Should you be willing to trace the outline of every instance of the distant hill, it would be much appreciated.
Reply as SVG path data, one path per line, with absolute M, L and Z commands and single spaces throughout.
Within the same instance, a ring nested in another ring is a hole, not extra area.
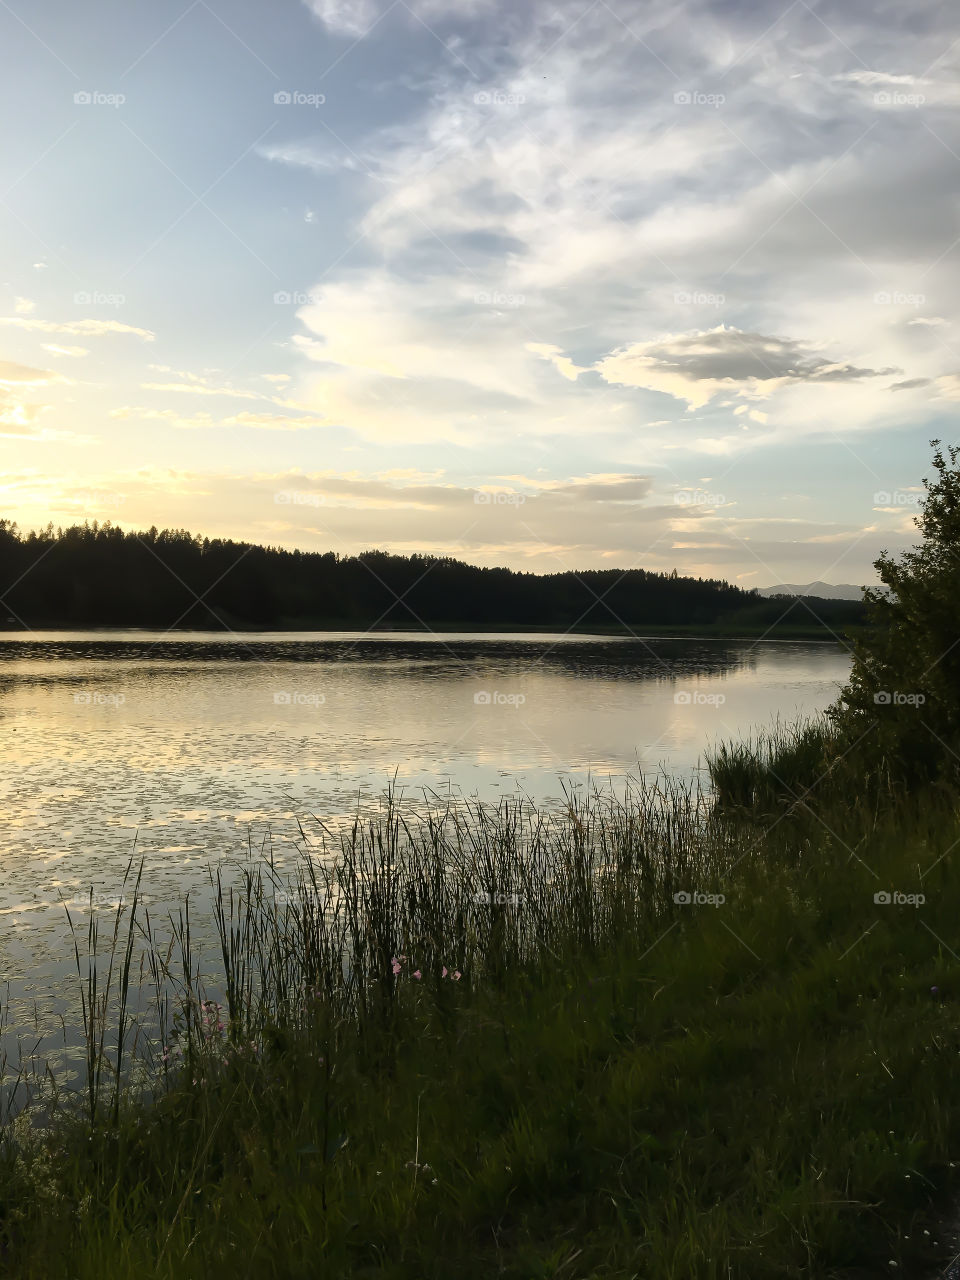
M 758 594 L 766 598 L 781 595 L 837 600 L 861 600 L 864 588 L 848 584 L 829 584 L 819 580 L 805 585 L 781 584 L 758 589 Z

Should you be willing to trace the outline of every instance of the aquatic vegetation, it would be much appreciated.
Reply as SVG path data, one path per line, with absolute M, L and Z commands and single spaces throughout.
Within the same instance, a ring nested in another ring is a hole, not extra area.
M 869 796 L 816 791 L 768 816 L 665 782 L 618 800 L 602 793 L 571 800 L 566 812 L 545 812 L 526 802 L 409 809 L 389 798 L 378 819 L 357 823 L 320 857 L 313 849 L 289 885 L 268 862 L 249 868 L 240 887 L 214 881 L 220 976 L 203 982 L 190 903 L 163 930 L 127 896 L 111 929 L 85 936 L 105 954 L 76 953 L 90 1017 L 91 1080 L 51 1090 L 0 1130 L 0 1263 L 10 1275 L 46 1278 L 288 1276 L 317 1274 L 449 1277 L 580 1275 L 680 1277 L 879 1274 L 941 1259 L 940 1215 L 960 1189 L 959 962 L 952 948 L 960 885 L 950 850 L 959 837 L 957 807 L 940 791 L 878 809 Z M 118 1040 L 121 984 L 139 979 L 139 955 L 152 1004 L 125 996 L 126 1022 Z

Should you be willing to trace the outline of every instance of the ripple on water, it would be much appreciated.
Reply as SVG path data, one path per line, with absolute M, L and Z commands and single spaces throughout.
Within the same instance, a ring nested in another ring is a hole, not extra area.
M 361 807 L 372 812 L 390 779 L 422 804 L 423 792 L 496 798 L 520 790 L 539 802 L 559 802 L 563 788 L 599 779 L 620 787 L 628 774 L 668 767 L 692 777 L 706 742 L 827 706 L 849 671 L 847 654 L 825 645 L 552 637 L 306 636 L 183 637 L 127 632 L 0 639 L 0 814 L 0 994 L 9 981 L 15 1021 L 63 1034 L 56 1017 L 76 1008 L 73 951 L 61 897 L 79 901 L 93 887 L 98 905 L 118 901 L 129 859 L 145 859 L 144 888 L 157 921 L 190 893 L 200 944 L 214 954 L 203 921 L 211 867 L 239 867 L 252 856 L 272 856 L 281 868 L 294 867 L 303 824 L 316 848 L 322 844 L 311 814 L 336 827 Z M 721 707 L 676 703 L 676 691 L 700 689 L 724 695 Z M 521 703 L 476 702 L 483 692 L 524 697 Z M 81 905 L 70 905 L 76 920 L 87 921 Z

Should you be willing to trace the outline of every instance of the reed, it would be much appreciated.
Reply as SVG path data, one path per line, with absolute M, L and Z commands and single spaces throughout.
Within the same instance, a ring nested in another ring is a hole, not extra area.
M 162 924 L 140 906 L 140 870 L 110 929 L 74 933 L 88 1056 L 83 1092 L 44 1096 L 0 1128 L 0 1269 L 22 1277 L 418 1276 L 699 1277 L 892 1274 L 943 1258 L 940 1216 L 960 1189 L 951 1161 L 959 1149 L 960 962 L 951 950 L 960 892 L 950 848 L 959 836 L 956 805 L 943 793 L 880 808 L 857 793 L 807 787 L 804 803 L 771 803 L 785 783 L 798 788 L 824 742 L 804 731 L 764 744 L 759 785 L 745 756 L 729 749 L 712 763 L 715 794 L 661 780 L 625 795 L 570 793 L 563 809 L 545 810 L 520 797 L 493 807 L 386 796 L 381 811 L 342 830 L 305 830 L 302 862 L 288 881 L 267 858 L 234 878 L 211 872 L 218 970 L 204 979 L 190 902 Z M 876 903 L 877 888 L 925 898 L 922 907 Z

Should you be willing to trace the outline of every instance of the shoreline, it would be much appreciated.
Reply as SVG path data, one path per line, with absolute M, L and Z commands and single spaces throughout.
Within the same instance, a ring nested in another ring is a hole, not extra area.
M 343 636 L 358 639 L 400 638 L 404 639 L 457 637 L 510 639 L 527 637 L 643 640 L 714 640 L 780 642 L 802 640 L 841 645 L 847 640 L 857 638 L 862 628 L 833 631 L 827 627 L 740 627 L 736 628 L 704 627 L 697 624 L 646 624 L 642 630 L 624 627 L 559 629 L 549 626 L 479 625 L 444 623 L 431 628 L 383 627 L 366 628 L 344 625 L 313 626 L 297 625 L 263 628 L 237 626 L 219 630 L 196 628 L 169 628 L 142 626 L 60 626 L 55 624 L 29 629 L 0 626 L 0 641 L 46 639 L 52 634 L 72 638 L 93 635 L 134 637 L 139 634 L 154 636 L 160 634 L 176 638 L 203 637 L 206 641 L 251 636 L 277 637 L 294 636 L 321 638 Z

